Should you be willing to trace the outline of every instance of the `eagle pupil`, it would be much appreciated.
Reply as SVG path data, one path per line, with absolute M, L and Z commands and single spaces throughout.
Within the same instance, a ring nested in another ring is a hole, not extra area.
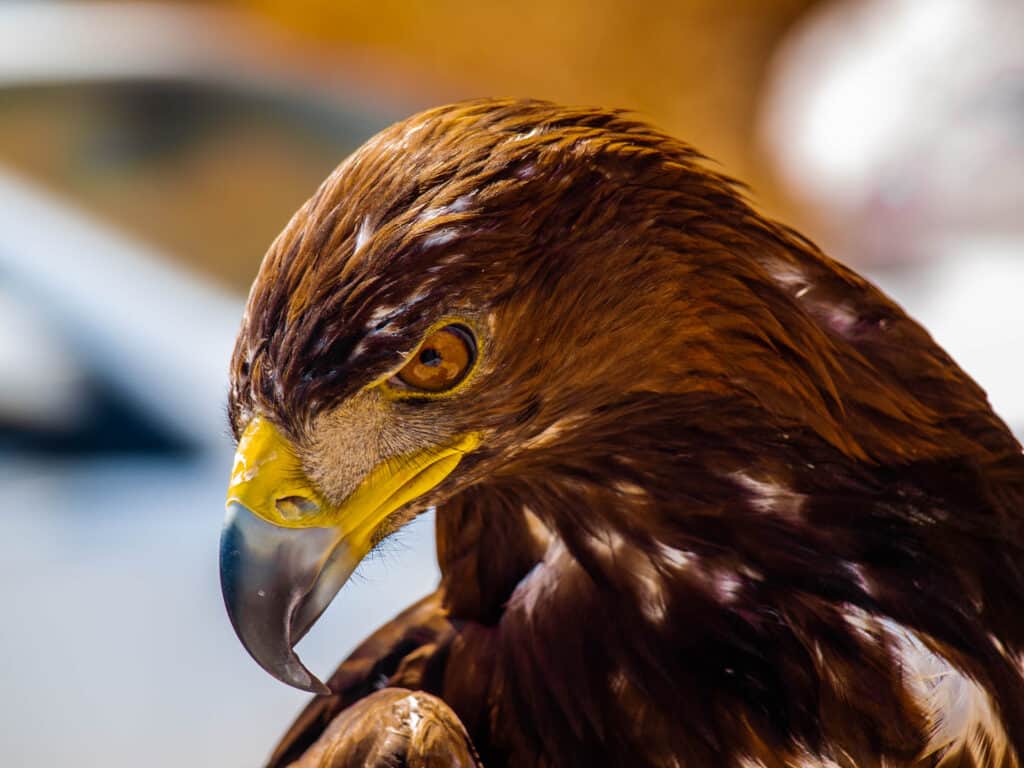
M 442 360 L 441 354 L 435 349 L 431 348 L 422 350 L 419 356 L 419 359 L 422 364 L 432 367 L 436 367 L 440 365 Z

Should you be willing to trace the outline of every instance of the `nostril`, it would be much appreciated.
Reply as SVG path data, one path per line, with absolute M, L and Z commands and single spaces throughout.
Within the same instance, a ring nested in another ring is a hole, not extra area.
M 297 521 L 310 516 L 318 512 L 319 508 L 318 504 L 312 500 L 299 496 L 289 496 L 280 498 L 275 501 L 275 506 L 278 513 L 283 519 L 291 521 Z

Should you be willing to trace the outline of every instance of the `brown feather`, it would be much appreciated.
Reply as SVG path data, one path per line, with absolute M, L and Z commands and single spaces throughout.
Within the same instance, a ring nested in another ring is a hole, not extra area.
M 396 416 L 484 433 L 485 441 L 422 505 L 437 504 L 442 589 L 383 630 L 340 669 L 331 686 L 340 693 L 312 706 L 276 756 L 276 766 L 316 738 L 329 719 L 379 684 L 379 679 L 436 694 L 458 715 L 487 766 L 1016 766 L 1024 741 L 1024 456 L 980 388 L 889 298 L 796 233 L 755 213 L 733 181 L 709 169 L 695 150 L 619 112 L 510 100 L 486 100 L 432 110 L 387 129 L 346 160 L 289 223 L 262 263 L 233 359 L 230 410 L 236 430 L 256 411 L 271 415 L 301 445 L 316 418 L 399 364 L 433 322 L 450 315 L 474 318 L 482 330 L 480 371 L 451 398 L 394 405 Z
M 294 765 L 298 768 L 440 768 L 479 768 L 480 764 L 464 728 L 450 708 L 437 698 L 420 692 L 388 688 L 371 694 L 350 706 L 329 725 L 321 737 Z

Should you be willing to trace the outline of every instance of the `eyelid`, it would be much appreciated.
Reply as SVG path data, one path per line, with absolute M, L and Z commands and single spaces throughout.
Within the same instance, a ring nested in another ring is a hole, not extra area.
M 468 327 L 461 323 L 455 322 L 443 326 L 425 336 L 424 342 L 428 339 L 435 333 L 442 330 L 447 330 L 453 332 L 457 335 L 466 343 L 469 353 L 469 362 L 467 370 L 472 367 L 475 363 L 477 355 L 477 345 L 475 335 Z M 423 348 L 421 343 L 420 348 Z

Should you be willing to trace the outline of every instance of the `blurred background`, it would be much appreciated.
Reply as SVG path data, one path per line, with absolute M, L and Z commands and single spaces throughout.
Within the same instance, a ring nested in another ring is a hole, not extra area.
M 218 3 L 7 2 L 0 4 L 0 487 L 4 533 L 0 537 L 0 765 L 250 766 L 259 764 L 307 697 L 272 680 L 245 655 L 226 620 L 218 590 L 217 545 L 231 452 L 224 412 L 227 360 L 249 283 L 268 244 L 292 213 L 344 156 L 382 126 L 421 108 L 475 95 L 518 95 L 630 108 L 713 157 L 729 173 L 748 182 L 759 208 L 799 227 L 837 256 L 870 276 L 914 314 L 985 388 L 1002 416 L 1024 434 L 1024 46 L 1024 4 L 1013 0 L 573 0 L 503 3 L 313 0 L 242 0 Z M 435 585 L 432 522 L 423 518 L 343 592 L 300 650 L 310 667 L 324 676 L 368 631 Z

